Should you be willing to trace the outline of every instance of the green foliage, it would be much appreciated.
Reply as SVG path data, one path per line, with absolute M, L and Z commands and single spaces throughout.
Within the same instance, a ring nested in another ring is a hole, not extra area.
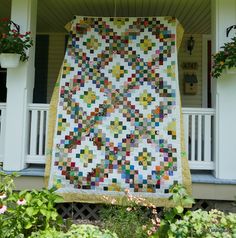
M 8 175 L 1 171 L 0 172 L 0 194 L 3 193 L 13 194 L 12 193 L 12 192 L 15 187 L 14 182 L 14 178 L 19 176 L 15 173 L 13 173 Z
M 214 78 L 218 78 L 226 68 L 229 68 L 236 67 L 236 37 L 234 37 L 231 42 L 223 44 L 225 45 L 221 47 L 223 49 L 214 55 L 213 56 L 212 77 L 213 76 Z
M 22 236 L 22 237 L 30 235 L 32 231 L 43 230 L 47 229 L 50 226 L 57 226 L 62 223 L 62 219 L 57 212 L 56 208 L 54 206 L 56 202 L 62 201 L 61 197 L 59 196 L 51 190 L 44 189 L 40 191 L 33 190 L 31 191 L 13 192 L 14 184 L 14 175 L 9 175 L 2 173 L 0 175 L 1 180 L 0 185 L 1 190 L 0 205 L 0 225 L 1 223 L 0 236 L 2 238 L 9 238 L 18 237 Z
M 93 225 L 77 225 L 73 224 L 67 233 L 65 237 L 72 238 L 118 238 L 118 237 L 113 231 L 113 233 L 108 230 L 102 230 L 98 227 Z
M 0 53 L 16 53 L 21 55 L 20 59 L 22 60 L 20 61 L 26 61 L 28 58 L 26 51 L 28 49 L 33 45 L 33 41 L 31 37 L 30 36 L 30 32 L 26 32 L 25 34 L 20 33 L 18 27 L 17 29 L 17 25 L 10 20 L 6 18 L 2 18 L 4 19 L 0 19 Z
M 194 201 L 186 192 L 186 191 L 182 185 L 176 185 L 171 188 L 172 195 L 170 198 L 174 203 L 176 207 L 170 208 L 164 208 L 164 217 L 161 222 L 160 227 L 157 231 L 152 237 L 159 238 L 188 238 L 192 237 L 197 238 L 236 238 L 236 214 L 226 214 L 220 211 L 216 210 L 212 210 L 208 212 L 200 210 L 193 211 L 189 211 L 185 212 L 184 207 L 191 205 Z
M 114 205 L 118 202 L 113 198 L 110 202 L 113 205 L 109 205 L 103 208 L 101 212 L 101 217 L 104 224 L 105 228 L 116 233 L 120 238 L 143 238 L 147 237 L 158 229 L 159 225 L 159 219 L 157 215 L 156 208 L 155 206 L 149 203 L 144 199 L 137 197 L 133 196 L 126 190 L 126 197 L 124 197 L 122 201 L 122 205 Z M 107 199 L 109 203 L 109 198 L 107 196 L 106 201 Z
M 190 237 L 199 238 L 236 238 L 236 214 L 226 214 L 217 210 L 212 210 L 208 212 L 206 211 L 199 210 L 195 211 L 190 211 L 185 214 L 181 219 L 170 225 L 170 229 L 168 232 L 168 238 L 186 238 Z
M 144 211 L 139 207 L 134 208 L 130 211 L 126 210 L 130 207 L 122 206 L 106 206 L 102 211 L 101 213 L 102 219 L 104 223 L 106 228 L 118 234 L 120 238 L 126 238 L 128 237 L 133 238 L 131 237 L 143 238 L 147 237 L 147 236 L 146 232 L 142 229 L 143 225 L 147 223 L 148 218 Z
M 70 228 L 68 232 L 64 233 L 62 231 L 58 231 L 53 228 L 47 228 L 49 229 L 43 231 L 41 230 L 37 232 L 32 233 L 32 235 L 28 238 L 118 238 L 116 234 L 111 232 L 107 230 L 101 230 L 99 227 L 91 225 L 77 225 L 73 224 Z
M 54 228 L 49 228 L 45 230 L 40 230 L 36 232 L 33 232 L 29 238 L 65 238 L 65 233 L 61 232 L 63 231 L 58 231 Z
M 183 218 L 184 214 L 184 208 L 186 207 L 190 207 L 194 202 L 194 201 L 188 194 L 185 188 L 180 184 L 176 184 L 171 187 L 170 191 L 172 194 L 170 198 L 168 199 L 172 200 L 175 206 L 173 207 L 168 208 L 164 208 L 164 217 L 161 221 L 160 227 L 159 228 L 153 237 L 162 238 L 167 238 L 169 237 L 168 232 L 170 229 L 171 224 L 175 223 L 177 220 Z

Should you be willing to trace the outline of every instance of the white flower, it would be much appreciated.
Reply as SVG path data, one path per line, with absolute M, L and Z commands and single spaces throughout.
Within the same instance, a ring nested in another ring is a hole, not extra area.
M 0 214 L 6 213 L 4 212 L 7 210 L 7 206 L 3 205 L 0 205 Z
M 17 202 L 18 205 L 25 205 L 26 204 L 26 200 L 24 199 L 19 199 Z
M 2 199 L 2 200 L 7 197 L 5 193 L 0 193 L 0 199 Z
M 126 209 L 127 211 L 131 211 L 133 209 L 131 207 L 127 207 Z

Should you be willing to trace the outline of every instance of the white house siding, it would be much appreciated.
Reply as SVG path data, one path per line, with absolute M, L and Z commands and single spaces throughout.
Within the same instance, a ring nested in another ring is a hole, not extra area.
M 182 106 L 185 107 L 202 107 L 202 35 L 198 34 L 185 34 L 182 41 L 179 53 L 179 77 L 180 87 L 182 102 Z M 198 83 L 197 95 L 188 95 L 184 94 L 184 80 L 183 80 L 185 71 L 190 73 L 193 72 L 197 75 Z M 184 70 L 181 65 L 185 62 L 193 62 L 198 64 L 198 66 L 197 70 Z M 190 36 L 193 36 L 195 43 L 193 51 L 192 50 L 192 55 L 190 55 L 189 51 L 187 51 L 186 43 Z
M 202 35 L 198 34 L 193 34 L 192 36 L 194 37 L 195 43 L 194 49 L 191 56 L 186 49 L 186 42 L 191 35 L 185 34 L 183 39 L 179 53 L 179 76 L 180 88 L 182 96 L 182 105 L 185 107 L 201 107 L 202 105 L 202 46 Z M 64 57 L 65 39 L 65 34 L 55 33 L 49 33 L 49 46 L 48 69 L 48 76 L 47 101 L 49 104 L 54 86 Z M 184 72 L 193 72 L 191 71 L 187 71 L 182 69 L 182 62 L 198 62 L 198 67 L 196 71 L 194 70 L 196 73 L 198 81 L 198 90 L 196 95 L 185 95 L 183 91 L 184 89 L 184 82 L 183 80 Z

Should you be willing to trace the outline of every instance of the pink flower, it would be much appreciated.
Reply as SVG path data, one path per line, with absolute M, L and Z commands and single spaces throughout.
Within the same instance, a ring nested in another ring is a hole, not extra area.
M 3 205 L 0 205 L 0 214 L 6 213 L 4 212 L 7 210 L 7 206 Z
M 17 202 L 18 205 L 25 205 L 26 204 L 26 200 L 24 199 L 19 199 Z
M 2 200 L 7 197 L 5 193 L 0 193 L 0 199 L 2 199 Z

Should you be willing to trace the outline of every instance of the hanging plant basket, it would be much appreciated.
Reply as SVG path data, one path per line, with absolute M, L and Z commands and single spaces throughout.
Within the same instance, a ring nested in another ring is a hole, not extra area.
M 20 59 L 21 55 L 20 54 L 10 53 L 1 53 L 0 56 L 1 67 L 4 68 L 14 68 L 18 66 L 19 64 Z

